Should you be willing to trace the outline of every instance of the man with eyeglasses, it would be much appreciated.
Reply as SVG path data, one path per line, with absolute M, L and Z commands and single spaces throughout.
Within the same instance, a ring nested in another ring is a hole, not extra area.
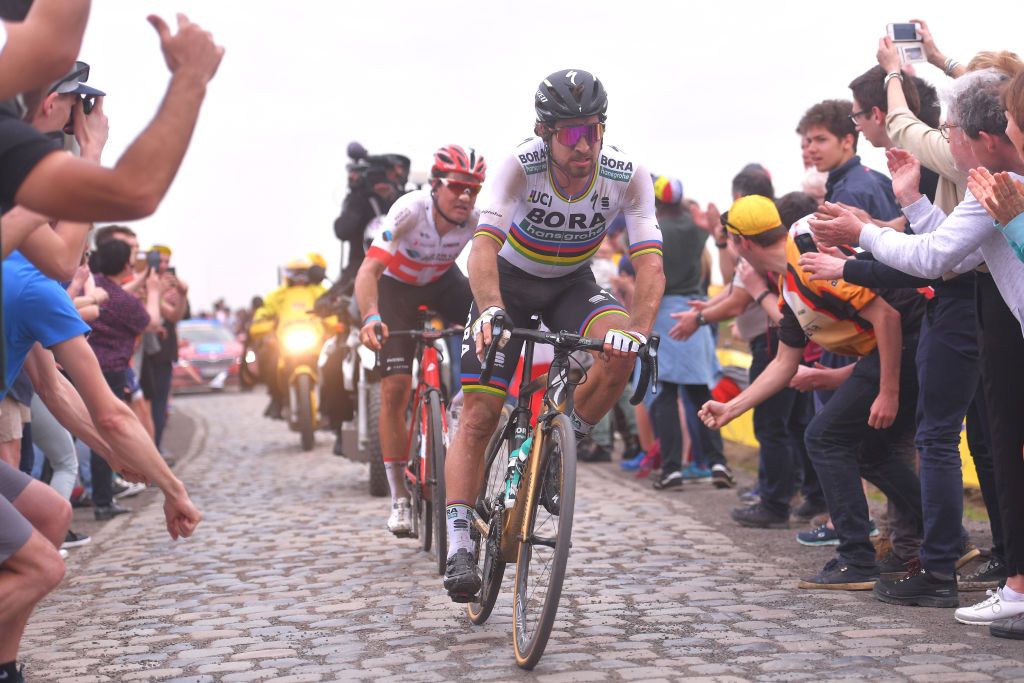
M 386 528 L 396 536 L 408 536 L 411 530 L 411 508 L 404 480 L 404 464 L 407 458 L 406 406 L 412 385 L 412 362 L 416 342 L 410 337 L 389 337 L 390 329 L 412 329 L 418 324 L 418 306 L 425 305 L 448 323 L 461 323 L 472 301 L 469 283 L 455 263 L 476 229 L 479 215 L 474 206 L 486 173 L 486 162 L 474 149 L 448 144 L 435 152 L 429 189 L 422 189 L 402 195 L 387 213 L 381 232 L 374 240 L 356 276 L 355 294 L 363 320 L 360 336 L 363 344 L 372 349 L 381 351 L 381 418 L 378 426 L 383 457 L 391 494 L 391 511 Z M 383 343 L 376 338 L 379 325 Z
M 522 344 L 505 337 L 488 384 L 480 383 L 481 357 L 492 336 L 491 321 L 502 317 L 506 328 L 529 325 L 535 312 L 551 330 L 563 330 L 604 339 L 605 362 L 596 362 L 576 394 L 571 420 L 579 441 L 615 404 L 635 365 L 635 355 L 652 329 L 665 285 L 662 263 L 662 240 L 655 213 L 653 184 L 649 173 L 628 154 L 603 142 L 608 99 L 603 84 L 589 72 L 572 69 L 553 73 L 542 81 L 535 92 L 536 136 L 525 141 L 499 167 L 483 205 L 469 260 L 469 277 L 475 299 L 469 317 L 474 322 L 464 335 L 461 372 L 465 401 L 459 428 L 446 459 L 447 510 L 449 549 L 444 584 L 453 602 L 470 602 L 482 583 L 471 553 L 470 529 L 474 503 L 481 483 L 484 448 L 497 422 L 508 385 L 515 371 Z M 609 224 L 621 212 L 625 217 L 631 258 L 636 272 L 635 294 L 630 312 L 596 283 L 589 264 L 605 236 Z

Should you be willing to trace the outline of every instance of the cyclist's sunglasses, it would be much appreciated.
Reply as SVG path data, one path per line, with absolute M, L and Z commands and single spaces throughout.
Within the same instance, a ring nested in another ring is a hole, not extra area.
M 468 193 L 471 198 L 475 198 L 481 190 L 481 185 L 479 184 L 456 180 L 448 178 L 440 178 L 441 184 L 458 196 Z
M 559 143 L 568 147 L 575 147 L 581 139 L 585 139 L 589 145 L 593 145 L 597 143 L 602 139 L 605 125 L 601 123 L 593 123 L 554 129 L 554 137 Z

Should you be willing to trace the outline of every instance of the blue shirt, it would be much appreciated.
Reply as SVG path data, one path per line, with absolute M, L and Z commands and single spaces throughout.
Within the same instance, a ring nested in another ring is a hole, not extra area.
M 3 263 L 3 279 L 4 341 L 6 356 L 6 377 L 12 379 L 17 377 L 32 346 L 37 342 L 48 348 L 88 332 L 90 328 L 82 319 L 66 291 L 55 281 L 45 276 L 18 251 L 14 251 Z M 6 394 L 6 387 L 0 391 L 0 399 Z
M 1003 235 L 1019 259 L 1024 263 L 1024 212 L 1013 218 L 1005 227 L 996 224 L 996 227 L 1001 229 Z
M 863 165 L 859 156 L 855 156 L 845 163 L 829 172 L 826 184 L 826 201 L 847 204 L 863 210 L 877 220 L 888 221 L 900 217 L 902 213 L 893 193 L 891 180 L 886 176 Z

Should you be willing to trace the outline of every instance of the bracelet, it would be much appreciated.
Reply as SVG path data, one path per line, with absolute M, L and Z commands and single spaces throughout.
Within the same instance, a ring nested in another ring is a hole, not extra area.
M 883 88 L 887 88 L 889 82 L 894 78 L 898 78 L 902 83 L 903 79 L 903 75 L 901 71 L 895 71 L 887 74 L 884 80 Z
M 365 317 L 363 321 L 364 326 L 370 322 L 380 322 L 383 320 L 379 314 L 372 314 Z
M 760 306 L 763 300 L 771 293 L 769 289 L 765 289 L 764 291 L 755 298 L 755 303 Z
M 955 68 L 960 65 L 960 62 L 952 58 L 947 58 L 944 67 L 944 72 L 947 76 L 952 77 Z

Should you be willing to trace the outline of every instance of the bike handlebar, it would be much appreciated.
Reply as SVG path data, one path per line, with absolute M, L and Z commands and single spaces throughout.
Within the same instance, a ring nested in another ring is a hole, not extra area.
M 604 341 L 566 332 L 548 332 L 527 328 L 512 328 L 509 332 L 511 337 L 548 345 L 570 352 L 580 350 L 601 352 L 604 348 Z M 652 334 L 648 342 L 642 345 L 636 355 L 641 364 L 641 370 L 638 383 L 630 402 L 633 406 L 639 404 L 647 392 L 649 384 L 653 386 L 655 394 L 658 380 L 657 353 L 660 342 L 660 335 Z M 480 384 L 487 384 L 493 371 L 493 364 L 499 349 L 498 344 L 505 331 L 505 316 L 497 315 L 491 319 L 492 340 L 486 349 L 481 365 Z
M 426 329 L 416 329 L 389 331 L 389 337 L 402 336 L 406 336 L 427 341 L 432 341 L 438 339 L 460 336 L 464 333 L 464 327 L 454 327 L 440 330 Z

